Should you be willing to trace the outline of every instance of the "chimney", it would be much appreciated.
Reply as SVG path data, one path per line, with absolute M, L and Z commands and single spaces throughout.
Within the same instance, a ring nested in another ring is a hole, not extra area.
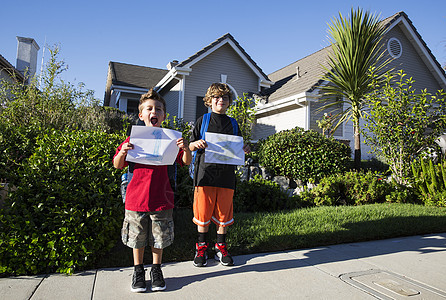
M 178 63 L 178 60 L 173 60 L 173 61 L 168 63 L 166 67 L 167 67 L 168 70 L 170 70 L 177 65 L 178 65 L 179 61 Z
M 24 75 L 27 68 L 28 70 L 26 75 L 28 78 L 27 80 L 29 84 L 29 78 L 31 78 L 35 75 L 37 68 L 37 53 L 40 48 L 33 38 L 29 38 L 21 37 L 17 36 L 18 45 L 17 48 L 17 56 L 16 69 L 19 70 Z

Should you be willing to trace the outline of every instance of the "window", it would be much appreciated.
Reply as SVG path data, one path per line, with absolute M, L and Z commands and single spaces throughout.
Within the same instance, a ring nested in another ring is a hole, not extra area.
M 208 107 L 204 105 L 203 99 L 205 98 L 203 97 L 198 97 L 197 95 L 196 102 L 196 118 L 194 119 L 198 119 L 201 116 L 207 113 L 208 111 Z
M 138 107 L 139 103 L 139 100 L 132 99 L 128 99 L 127 102 L 127 114 L 134 114 L 138 115 L 139 113 Z

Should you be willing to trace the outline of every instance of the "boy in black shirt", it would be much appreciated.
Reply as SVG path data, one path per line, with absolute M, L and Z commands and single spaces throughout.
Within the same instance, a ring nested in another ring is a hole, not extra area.
M 207 265 L 207 251 L 208 247 L 207 238 L 207 234 L 211 220 L 217 227 L 217 242 L 215 245 L 216 259 L 220 261 L 222 265 L 229 266 L 234 265 L 233 260 L 227 250 L 225 238 L 228 226 L 233 225 L 233 197 L 236 181 L 234 165 L 209 163 L 205 163 L 205 149 L 207 146 L 206 141 L 201 138 L 200 132 L 204 117 L 200 117 L 197 121 L 193 130 L 189 147 L 191 151 L 198 151 L 195 160 L 194 185 L 194 202 L 193 207 L 194 215 L 193 222 L 197 225 L 198 233 L 198 241 L 196 244 L 196 252 L 193 264 L 198 267 L 203 267 Z M 213 83 L 208 89 L 203 101 L 206 106 L 212 109 L 207 132 L 231 135 L 237 132 L 240 137 L 240 130 L 234 129 L 234 125 L 238 127 L 237 123 L 225 114 L 227 109 L 232 102 L 232 94 L 228 85 L 220 83 Z M 249 147 L 244 145 L 244 151 L 248 153 Z

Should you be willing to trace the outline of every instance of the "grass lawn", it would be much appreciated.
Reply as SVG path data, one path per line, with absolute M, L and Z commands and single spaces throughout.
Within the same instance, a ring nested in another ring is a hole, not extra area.
M 384 203 L 358 206 L 316 207 L 269 213 L 240 213 L 234 215 L 235 223 L 228 230 L 227 242 L 231 254 L 235 255 L 305 248 L 328 245 L 390 238 L 422 234 L 446 232 L 446 208 L 428 207 L 420 205 Z M 174 211 L 175 231 L 175 242 L 164 251 L 163 262 L 192 260 L 194 256 L 195 243 L 197 236 L 196 227 L 192 222 L 192 209 L 178 209 Z M 96 264 L 98 268 L 113 267 L 127 267 L 133 265 L 132 250 L 124 245 L 118 240 L 116 246 Z M 215 241 L 215 226 L 211 225 L 209 237 L 211 246 Z M 151 263 L 151 252 L 146 250 L 144 261 L 146 265 Z

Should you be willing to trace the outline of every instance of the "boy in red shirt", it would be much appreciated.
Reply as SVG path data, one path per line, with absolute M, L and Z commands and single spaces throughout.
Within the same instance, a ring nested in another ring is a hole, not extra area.
M 144 250 L 148 243 L 151 247 L 153 263 L 150 273 L 152 291 L 164 290 L 166 287 L 161 268 L 163 249 L 173 243 L 174 233 L 172 213 L 174 206 L 174 194 L 170 185 L 166 166 L 152 165 L 147 165 L 132 163 L 129 168 L 133 175 L 127 187 L 125 206 L 125 217 L 122 232 L 123 243 L 133 249 L 134 270 L 131 289 L 132 292 L 146 292 L 145 272 L 143 262 Z M 139 107 L 139 119 L 143 121 L 146 126 L 159 127 L 166 117 L 166 101 L 155 91 L 151 88 L 147 93 L 141 96 Z M 130 142 L 130 137 L 128 137 L 117 149 L 113 162 L 115 168 L 122 168 L 129 165 L 126 159 L 127 152 L 132 150 L 133 146 Z M 180 149 L 176 160 L 181 166 L 190 164 L 192 157 L 186 141 L 181 138 L 177 140 L 177 145 Z

